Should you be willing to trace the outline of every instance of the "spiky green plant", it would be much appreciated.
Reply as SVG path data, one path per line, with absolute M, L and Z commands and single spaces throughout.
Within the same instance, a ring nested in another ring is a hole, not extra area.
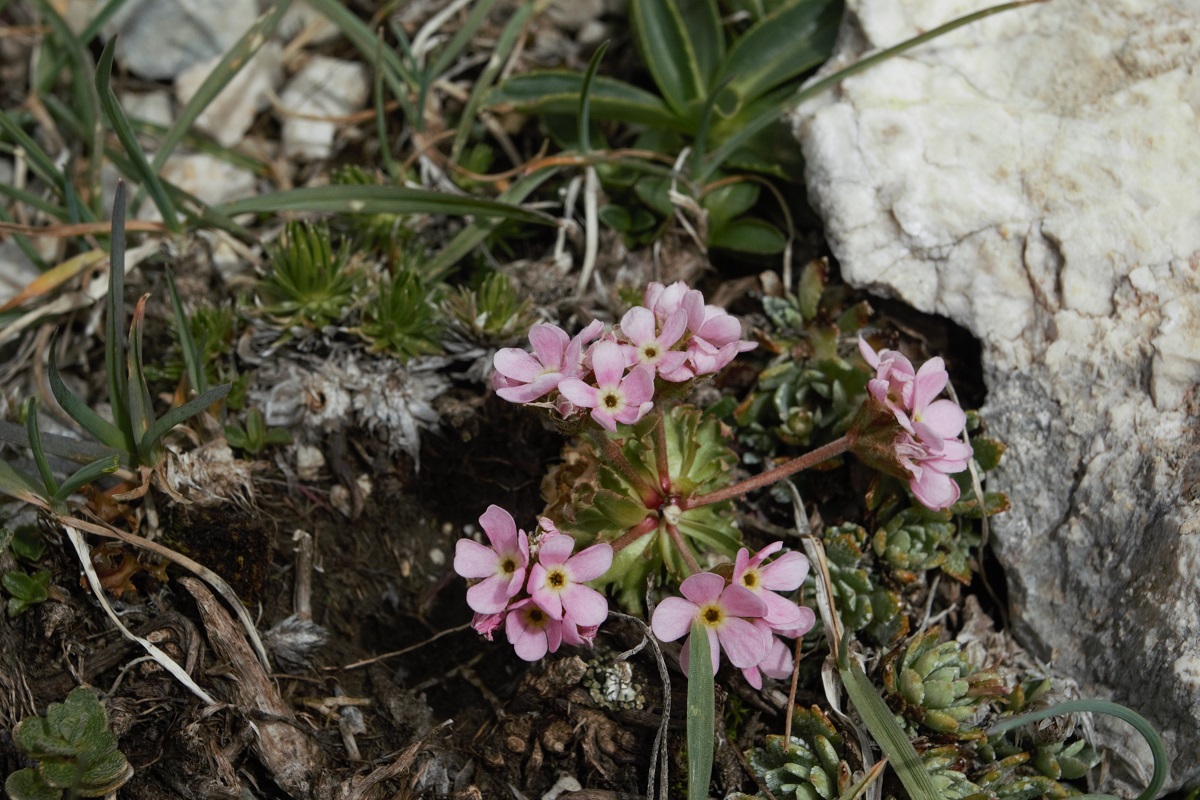
M 513 281 L 503 273 L 491 272 L 482 280 L 477 288 L 460 286 L 443 301 L 442 306 L 451 332 L 462 342 L 491 347 L 499 347 L 516 344 L 538 320 L 532 309 L 532 299 L 521 297 Z
M 384 280 L 380 285 L 376 297 L 364 310 L 364 317 L 360 332 L 375 351 L 385 351 L 406 360 L 415 356 L 441 353 L 440 337 L 441 321 L 437 309 L 436 297 L 416 272 L 403 268 L 390 280 Z
M 362 283 L 361 274 L 350 266 L 346 251 L 334 253 L 329 229 L 326 225 L 303 222 L 289 222 L 280 237 L 277 245 L 271 252 L 271 272 L 259 283 L 259 290 L 266 312 L 287 325 L 303 325 L 320 328 L 341 320 L 356 298 Z
M 1004 695 L 1006 690 L 1000 677 L 995 671 L 979 669 L 968 660 L 957 641 L 938 642 L 942 631 L 935 627 L 913 638 L 903 652 L 899 648 L 886 657 L 883 666 L 883 682 L 885 690 L 900 706 L 902 715 L 935 732 L 964 736 L 976 732 L 970 721 L 977 716 L 986 700 Z

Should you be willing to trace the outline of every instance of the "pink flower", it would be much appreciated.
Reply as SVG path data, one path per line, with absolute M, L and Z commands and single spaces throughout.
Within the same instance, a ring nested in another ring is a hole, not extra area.
M 618 343 L 610 341 L 600 341 L 592 348 L 592 366 L 597 386 L 593 387 L 576 378 L 565 378 L 558 385 L 560 393 L 576 406 L 592 409 L 591 416 L 603 428 L 616 433 L 616 422 L 631 424 L 641 419 L 653 406 L 653 372 L 639 365 L 625 374 L 625 358 Z
M 921 366 L 914 379 L 911 403 L 909 409 L 911 424 L 909 431 L 923 442 L 934 446 L 939 441 L 956 439 L 962 431 L 966 422 L 966 415 L 958 405 L 949 399 L 935 399 L 944 389 L 949 381 L 942 357 L 934 357 Z
M 950 507 L 959 499 L 960 489 L 950 475 L 965 470 L 972 454 L 972 448 L 957 439 L 944 439 L 939 447 L 935 448 L 905 432 L 896 439 L 894 446 L 897 459 L 908 474 L 909 487 L 918 501 L 930 509 L 941 510 Z
M 635 306 L 628 311 L 621 320 L 621 331 L 630 343 L 622 347 L 625 354 L 627 367 L 640 364 L 665 376 L 678 369 L 687 358 L 687 352 L 671 350 L 683 335 L 686 328 L 687 314 L 679 309 L 663 323 L 661 332 L 656 333 L 656 319 L 654 313 L 645 307 Z
M 505 610 L 509 600 L 522 590 L 528 564 L 529 548 L 527 534 L 517 529 L 512 516 L 505 510 L 492 504 L 478 520 L 492 547 L 465 538 L 457 541 L 454 565 L 455 572 L 466 578 L 484 579 L 467 590 L 467 601 L 471 609 L 480 614 L 497 614 Z
M 513 605 L 508 612 L 505 625 L 507 638 L 519 657 L 527 661 L 537 661 L 549 653 L 556 652 L 563 640 L 563 623 L 549 615 L 529 597 Z
M 722 577 L 713 573 L 698 573 L 684 580 L 680 588 L 684 597 L 666 597 L 655 610 L 652 619 L 652 630 L 661 641 L 673 641 L 690 633 L 692 622 L 698 619 L 708 636 L 714 676 L 719 668 L 721 648 L 734 666 L 742 669 L 759 665 L 770 652 L 769 635 L 751 621 L 762 617 L 767 608 L 762 600 L 743 586 L 726 584 Z M 681 665 L 686 672 L 690 638 L 690 634 L 681 651 Z
M 661 324 L 678 311 L 684 310 L 689 319 L 698 312 L 702 313 L 704 305 L 702 292 L 690 289 L 684 281 L 678 281 L 668 287 L 658 282 L 649 283 L 644 295 L 644 305 L 653 312 L 657 320 Z
M 916 376 L 915 370 L 908 359 L 898 352 L 885 349 L 876 353 L 860 334 L 858 341 L 859 350 L 867 364 L 876 370 L 876 377 L 868 382 L 868 391 L 877 402 L 892 412 L 902 427 L 912 432 L 908 412 L 912 407 L 913 387 Z
M 517 348 L 503 348 L 496 353 L 493 359 L 494 370 L 493 384 L 498 396 L 511 402 L 522 403 L 533 402 L 555 389 L 564 377 L 579 377 L 583 372 L 581 364 L 583 347 L 602 333 L 603 323 L 597 320 L 571 339 L 561 328 L 550 324 L 536 324 L 530 330 L 529 339 L 533 349 L 533 354 Z
M 741 548 L 736 556 L 732 580 L 732 584 L 743 586 L 761 599 L 767 607 L 762 619 L 773 631 L 788 632 L 790 636 L 802 635 L 810 630 L 816 622 L 813 611 L 781 596 L 776 592 L 793 592 L 801 586 L 808 572 L 809 562 L 803 554 L 796 552 L 786 553 L 765 566 L 764 561 L 782 548 L 783 542 L 775 542 L 764 548 L 751 557 L 747 548 Z
M 471 627 L 489 641 L 493 641 L 493 635 L 496 630 L 504 624 L 504 612 L 489 614 L 481 614 L 476 612 L 471 623 Z
M 591 546 L 572 556 L 574 541 L 570 536 L 559 534 L 543 541 L 538 554 L 538 562 L 530 570 L 528 590 L 534 602 L 553 619 L 559 622 L 567 613 L 576 626 L 598 626 L 606 619 L 609 605 L 601 593 L 583 584 L 589 581 L 600 578 L 612 565 L 613 555 L 611 546 L 603 543 Z

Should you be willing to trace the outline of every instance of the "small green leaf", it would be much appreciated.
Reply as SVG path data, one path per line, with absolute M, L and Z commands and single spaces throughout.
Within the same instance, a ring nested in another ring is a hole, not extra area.
M 639 51 L 665 100 L 678 116 L 688 118 L 708 95 L 717 66 L 724 55 L 724 36 L 715 0 L 632 0 L 630 14 Z
M 53 340 L 49 349 L 49 362 L 48 375 L 51 391 L 63 411 L 102 443 L 123 453 L 133 452 L 134 445 L 117 426 L 101 417 L 84 402 L 71 392 L 63 380 L 56 364 L 56 346 Z M 106 350 L 110 348 L 107 342 Z
M 688 643 L 689 653 L 686 723 L 688 751 L 688 800 L 707 800 L 715 745 L 715 677 L 712 669 L 709 637 L 701 622 L 697 618 L 692 624 Z
M 37 771 L 31 768 L 26 768 L 15 772 L 6 779 L 5 789 L 11 800 L 62 800 L 62 790 L 51 787 L 43 781 Z
M 739 181 L 724 184 L 705 193 L 701 200 L 701 206 L 708 211 L 710 228 L 722 228 L 751 209 L 758 200 L 761 193 L 761 186 L 749 181 Z
M 580 93 L 578 110 L 579 122 L 578 140 L 580 145 L 580 151 L 586 155 L 590 150 L 590 109 L 591 91 L 599 65 L 608 47 L 608 42 L 604 42 L 597 49 L 590 60 L 584 78 Z
M 991 471 L 997 467 L 1006 450 L 1006 445 L 1001 441 L 985 436 L 979 436 L 971 438 L 971 446 L 973 450 L 973 457 L 983 472 Z
M 105 458 L 99 459 L 83 467 L 65 479 L 51 499 L 57 504 L 63 503 L 73 494 L 86 485 L 105 475 L 115 472 L 119 466 L 119 457 L 114 454 Z
M 787 237 L 775 227 L 760 219 L 749 217 L 745 217 L 734 221 L 724 227 L 709 232 L 708 243 L 710 247 L 757 255 L 774 255 L 783 251 L 787 243 Z
M 226 396 L 232 387 L 233 383 L 227 383 L 210 389 L 204 393 L 193 398 L 188 402 L 167 412 L 147 429 L 142 439 L 142 447 L 151 449 L 169 431 L 178 425 L 203 411 Z
M 37 401 L 35 397 L 29 397 L 24 406 L 29 444 L 36 465 L 42 480 L 46 496 L 51 497 L 55 495 L 58 489 L 58 485 L 48 461 L 42 448 L 37 419 Z
M 192 334 L 190 321 L 183 308 L 172 272 L 169 268 L 166 273 L 169 294 L 173 311 L 176 333 L 187 372 L 189 389 L 198 393 L 202 393 L 208 389 L 203 363 L 203 350 L 197 346 Z
M 31 575 L 18 571 L 6 572 L 0 580 L 11 597 L 8 604 L 8 613 L 10 617 L 15 617 L 34 605 L 44 602 L 48 599 L 48 588 L 51 575 L 49 571 L 40 571 Z

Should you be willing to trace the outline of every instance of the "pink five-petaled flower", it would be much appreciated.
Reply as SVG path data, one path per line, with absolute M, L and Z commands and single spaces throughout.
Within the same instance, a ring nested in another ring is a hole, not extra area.
M 597 386 L 593 387 L 576 378 L 565 378 L 558 385 L 560 393 L 576 406 L 592 409 L 591 416 L 601 427 L 616 433 L 616 422 L 631 424 L 641 419 L 653 406 L 653 373 L 645 367 L 637 366 L 625 374 L 625 358 L 620 345 L 613 341 L 604 340 L 597 343 L 592 350 L 592 366 Z
M 556 652 L 563 640 L 563 621 L 554 619 L 529 597 L 512 605 L 508 611 L 505 625 L 506 635 L 519 657 L 527 661 L 537 661 L 548 653 Z
M 876 369 L 876 377 L 868 382 L 868 389 L 873 397 L 892 412 L 902 427 L 924 443 L 937 448 L 941 440 L 957 438 L 966 422 L 965 414 L 957 404 L 947 399 L 936 399 L 948 384 L 948 375 L 943 358 L 937 357 L 930 359 L 914 372 L 912 364 L 902 355 L 894 351 L 884 350 L 876 353 L 860 335 L 859 342 L 860 352 L 869 365 Z
M 533 601 L 553 620 L 563 620 L 567 614 L 577 626 L 587 627 L 599 625 L 606 619 L 609 605 L 601 593 L 582 584 L 602 576 L 612 564 L 613 554 L 611 546 L 603 543 L 591 546 L 572 556 L 574 541 L 570 536 L 559 534 L 543 541 L 538 554 L 538 563 L 531 568 L 527 587 Z
M 490 543 L 489 547 L 466 538 L 457 541 L 454 565 L 455 572 L 466 578 L 484 579 L 467 590 L 468 607 L 479 614 L 490 615 L 504 611 L 510 599 L 522 589 L 528 564 L 529 548 L 526 532 L 517 529 L 513 518 L 506 510 L 492 504 L 478 520 Z
M 764 561 L 783 547 L 783 542 L 775 542 L 762 549 L 751 557 L 747 548 L 741 548 L 736 556 L 732 578 L 732 584 L 743 586 L 761 599 L 767 607 L 762 620 L 774 631 L 805 634 L 815 625 L 815 616 L 812 610 L 780 596 L 777 592 L 792 592 L 799 588 L 807 575 L 809 567 L 808 559 L 801 553 L 793 552 L 786 553 L 765 566 Z
M 876 376 L 868 382 L 868 391 L 875 400 L 894 414 L 898 422 L 907 430 L 912 431 L 908 413 L 912 406 L 913 386 L 916 373 L 910 361 L 898 352 L 886 349 L 876 353 L 860 334 L 858 341 L 859 350 L 867 364 L 876 370 Z
M 687 358 L 687 352 L 671 350 L 683 335 L 686 329 L 687 315 L 681 308 L 668 317 L 662 326 L 661 332 L 656 332 L 656 317 L 650 309 L 636 305 L 624 315 L 620 323 L 621 331 L 630 344 L 622 346 L 628 367 L 639 363 L 661 374 L 665 377 L 678 369 Z
M 501 398 L 516 403 L 529 403 L 541 398 L 556 388 L 564 377 L 579 377 L 583 371 L 581 364 L 583 347 L 603 332 L 603 323 L 597 319 L 572 339 L 558 326 L 543 323 L 534 325 L 530 330 L 529 337 L 533 354 L 517 348 L 504 348 L 497 351 L 494 357 L 493 387 Z
M 908 474 L 909 486 L 917 500 L 930 509 L 939 510 L 948 508 L 959 499 L 960 489 L 950 475 L 965 470 L 972 455 L 972 447 L 958 440 L 951 438 L 943 439 L 940 448 L 918 439 L 906 432 L 902 432 L 895 441 L 894 446 L 897 459 Z
M 652 630 L 661 641 L 673 641 L 689 633 L 693 622 L 698 619 L 708 636 L 713 674 L 719 669 L 720 653 L 722 648 L 735 667 L 743 669 L 758 665 L 770 654 L 769 633 L 752 621 L 761 618 L 767 609 L 762 600 L 743 586 L 735 585 L 726 586 L 724 578 L 714 573 L 698 573 L 684 580 L 680 588 L 684 597 L 666 597 L 655 610 L 652 619 Z M 680 657 L 682 669 L 688 670 L 689 635 L 683 646 Z

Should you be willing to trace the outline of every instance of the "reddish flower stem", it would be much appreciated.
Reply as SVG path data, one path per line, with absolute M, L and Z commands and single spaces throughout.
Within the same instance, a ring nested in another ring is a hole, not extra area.
M 677 526 L 670 523 L 666 523 L 666 528 L 674 544 L 683 557 L 692 574 L 700 573 L 702 570 L 682 536 Z
M 655 411 L 658 418 L 654 431 L 655 443 L 655 455 L 660 489 L 664 496 L 670 496 L 672 484 L 670 474 L 665 425 L 665 414 L 660 406 L 656 404 Z
M 798 472 L 811 467 L 849 450 L 853 441 L 852 435 L 848 434 L 838 439 L 765 472 L 727 487 L 706 494 L 681 499 L 678 504 L 682 511 L 727 500 L 769 485 Z
M 657 528 L 660 520 L 657 514 L 650 514 L 639 523 L 630 529 L 611 544 L 614 555 Z
M 603 452 L 604 458 L 626 478 L 640 494 L 643 505 L 649 510 L 654 510 L 662 506 L 664 495 L 655 490 L 632 465 L 625 456 L 618 445 L 606 435 L 603 430 L 598 429 L 590 431 L 593 440 Z

